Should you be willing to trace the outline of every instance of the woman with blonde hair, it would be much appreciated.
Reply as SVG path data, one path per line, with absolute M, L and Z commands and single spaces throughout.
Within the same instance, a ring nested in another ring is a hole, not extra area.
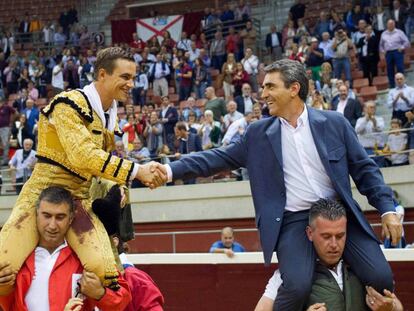
M 234 87 L 232 83 L 233 81 L 233 76 L 236 70 L 236 64 L 235 57 L 233 53 L 229 53 L 227 56 L 227 61 L 223 64 L 221 72 L 222 72 L 223 78 L 223 87 L 226 101 L 231 99 L 233 95 L 234 91 Z
M 333 73 L 331 64 L 328 62 L 324 62 L 321 66 L 321 70 L 319 74 L 320 74 L 321 79 L 320 80 L 322 84 L 322 86 L 326 84 L 329 84 L 331 79 L 333 78 Z

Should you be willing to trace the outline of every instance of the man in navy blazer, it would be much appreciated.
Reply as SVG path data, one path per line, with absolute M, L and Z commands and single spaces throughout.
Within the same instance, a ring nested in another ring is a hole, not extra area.
M 248 168 L 256 216 L 265 262 L 270 263 L 273 252 L 277 253 L 283 284 L 279 290 L 274 310 L 293 311 L 301 310 L 310 292 L 316 256 L 311 243 L 306 237 L 305 231 L 311 205 L 320 198 L 340 199 L 347 210 L 348 216 L 347 242 L 343 257 L 351 267 L 363 284 L 372 286 L 381 293 L 386 289 L 393 290 L 392 272 L 379 246 L 379 242 L 357 203 L 352 197 L 349 175 L 353 179 L 358 189 L 382 215 L 382 224 L 385 234 L 392 238 L 393 243 L 397 243 L 401 237 L 401 227 L 395 212 L 391 189 L 385 185 L 381 172 L 359 143 L 356 134 L 349 122 L 340 113 L 329 111 L 321 111 L 306 107 L 305 102 L 308 92 L 308 81 L 303 65 L 292 60 L 280 60 L 265 68 L 266 74 L 263 84 L 262 98 L 268 103 L 270 113 L 273 117 L 260 120 L 251 124 L 241 139 L 225 147 L 192 154 L 165 167 L 169 179 L 193 178 L 200 175 L 209 176 L 226 169 L 234 169 L 244 167 Z
M 26 108 L 21 112 L 26 115 L 28 127 L 29 131 L 32 136 L 33 133 L 33 129 L 35 125 L 39 120 L 39 109 L 34 105 L 34 101 L 31 99 L 27 99 L 26 104 Z
M 333 100 L 332 103 L 331 109 L 340 113 L 344 115 L 345 118 L 349 121 L 354 129 L 357 120 L 362 116 L 362 108 L 360 102 L 354 99 L 348 97 L 348 87 L 344 84 L 339 87 L 339 95 L 338 99 Z
M 174 128 L 179 118 L 177 109 L 175 108 L 173 103 L 171 103 L 168 96 L 162 96 L 161 109 L 159 113 L 159 117 L 164 127 L 164 141 L 168 146 L 170 150 L 174 150 L 174 146 L 175 136 Z

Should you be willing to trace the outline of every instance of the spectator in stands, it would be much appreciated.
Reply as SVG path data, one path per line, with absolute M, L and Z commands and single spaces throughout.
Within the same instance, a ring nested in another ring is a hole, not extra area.
M 372 26 L 368 25 L 365 29 L 365 36 L 360 38 L 356 46 L 358 47 L 359 53 L 358 52 L 359 62 L 363 68 L 364 78 L 369 78 L 369 84 L 372 86 L 373 78 L 377 76 L 378 72 L 378 67 L 379 57 L 378 48 L 379 42 L 378 37 L 373 31 Z
M 5 59 L 7 59 L 12 51 L 14 51 L 14 49 L 15 39 L 13 35 L 10 31 L 6 31 L 2 39 L 1 40 L 1 44 L 2 50 L 5 56 Z
M 136 136 L 134 140 L 133 141 L 133 147 L 127 154 L 128 159 L 137 163 L 145 163 L 144 159 L 145 160 L 149 160 L 150 156 L 150 153 L 147 147 L 144 146 L 143 141 L 140 136 Z
M 163 126 L 159 120 L 158 115 L 156 111 L 152 111 L 150 114 L 149 122 L 148 120 L 144 132 L 144 136 L 146 140 L 147 144 L 151 157 L 156 157 L 159 151 L 163 145 Z
M 86 310 L 93 310 L 96 305 L 102 310 L 123 310 L 131 300 L 131 295 L 127 284 L 121 275 L 118 280 L 120 288 L 116 291 L 103 287 L 95 274 L 84 270 L 79 259 L 73 251 L 67 244 L 65 237 L 74 217 L 75 209 L 71 193 L 61 187 L 48 187 L 41 192 L 36 209 L 36 223 L 39 236 L 39 242 L 36 248 L 25 261 L 21 269 L 17 274 L 11 268 L 9 263 L 0 263 L 1 282 L 3 286 L 10 282 L 14 285 L 13 291 L 5 296 L 0 296 L 0 306 L 5 310 L 15 309 L 20 310 L 48 310 L 54 308 L 58 310 L 64 310 L 66 304 L 74 293 L 86 295 L 86 299 L 82 302 Z M 76 279 L 76 274 L 82 274 L 82 278 Z M 33 276 L 36 270 L 36 277 Z
M 198 131 L 198 135 L 200 135 L 202 140 L 202 146 L 203 150 L 206 150 L 218 147 L 220 144 L 220 139 L 221 131 L 220 122 L 214 120 L 213 115 L 214 117 L 213 111 L 206 109 L 204 115 L 204 119 Z
M 314 35 L 319 38 L 322 38 L 322 34 L 325 32 L 329 32 L 330 22 L 328 19 L 327 13 L 324 11 L 322 11 L 321 10 L 319 19 L 315 27 L 314 31 Z
M 141 123 L 140 124 L 133 113 L 127 115 L 127 122 L 122 128 L 123 133 L 122 141 L 127 151 L 132 150 L 135 138 L 143 134 L 144 129 Z
M 29 41 L 30 37 L 30 18 L 28 12 L 26 12 L 24 16 L 24 18 L 20 24 L 18 31 L 21 35 L 22 43 L 26 43 Z
M 187 120 L 188 131 L 193 133 L 198 134 L 198 130 L 200 129 L 201 125 L 199 122 L 199 119 L 194 111 L 190 111 L 188 115 L 188 122 Z
M 376 8 L 376 12 L 377 13 L 372 16 L 372 26 L 374 29 L 377 36 L 380 37 L 382 33 L 386 28 L 387 22 L 391 17 L 388 11 L 384 11 L 384 9 L 382 5 L 378 5 Z
M 236 32 L 234 27 L 232 26 L 230 26 L 228 32 L 229 32 L 226 38 L 225 37 L 226 45 L 226 52 L 227 54 L 232 53 L 235 55 L 236 59 L 237 59 L 239 52 L 240 38 L 238 34 Z
M 332 48 L 333 40 L 330 39 L 330 35 L 329 32 L 325 32 L 323 33 L 322 34 L 322 41 L 320 42 L 318 47 L 323 51 L 324 62 L 325 61 L 327 61 L 331 63 L 334 56 L 334 52 Z
M 27 118 L 25 114 L 20 114 L 18 119 L 13 122 L 12 121 L 11 132 L 11 136 L 9 141 L 9 145 L 10 149 L 16 150 L 20 148 L 23 148 L 23 143 L 25 139 L 31 139 L 33 142 L 35 137 L 34 138 L 33 132 L 30 132 L 27 122 Z M 12 154 L 12 152 L 9 153 Z
M 81 27 L 79 41 L 79 45 L 81 49 L 85 49 L 89 47 L 92 40 L 92 38 L 90 33 L 88 30 L 87 26 L 83 25 Z
M 329 108 L 329 104 L 324 100 L 323 96 L 320 91 L 316 90 L 315 89 L 312 95 L 312 102 L 311 107 L 315 109 L 322 110 L 328 110 Z
M 376 103 L 373 101 L 368 101 L 364 103 L 364 116 L 361 116 L 357 121 L 355 126 L 355 130 L 358 136 L 359 141 L 366 151 L 368 155 L 374 155 L 378 150 L 382 150 L 384 147 L 384 137 L 383 132 L 385 125 L 383 117 L 374 115 L 376 114 Z M 385 165 L 384 157 L 374 157 L 373 160 L 377 163 L 379 167 L 384 167 Z
M 235 19 L 238 20 L 247 20 L 250 18 L 251 14 L 251 9 L 249 5 L 244 2 L 244 0 L 240 0 L 239 3 L 238 7 L 235 10 Z
M 28 94 L 27 89 L 22 89 L 17 93 L 17 97 L 12 106 L 16 109 L 18 113 L 21 113 L 26 107 L 26 102 L 28 98 Z
M 178 121 L 178 112 L 173 103 L 170 101 L 168 96 L 163 96 L 161 100 L 161 110 L 159 113 L 159 117 L 164 128 L 163 132 L 164 138 L 164 143 L 168 146 L 170 150 L 174 150 L 175 134 L 174 129 L 175 125 Z
M 305 58 L 302 52 L 299 52 L 299 48 L 297 44 L 295 43 L 294 42 L 291 46 L 291 50 L 288 56 L 288 59 L 293 60 L 299 61 L 299 62 L 303 63 L 305 62 Z
M 175 129 L 175 135 L 178 142 L 178 146 L 175 155 L 176 159 L 180 158 L 184 155 L 189 154 L 194 152 L 198 152 L 203 150 L 201 141 L 200 136 L 195 133 L 188 131 L 186 123 L 181 121 L 176 124 Z M 188 179 L 184 181 L 184 184 L 195 184 L 196 180 L 195 178 L 193 179 Z
M 319 43 L 317 37 L 312 37 L 311 42 L 305 62 L 307 68 L 311 69 L 312 73 L 312 78 L 315 82 L 320 80 L 320 74 L 321 66 L 324 61 L 324 59 L 323 50 L 318 47 Z
M 58 48 L 62 48 L 65 46 L 67 38 L 62 27 L 59 27 L 57 31 L 58 32 L 55 32 L 53 41 L 55 46 Z
M 253 108 L 253 105 L 257 103 L 257 100 L 251 96 L 252 89 L 251 87 L 248 83 L 244 83 L 242 87 L 242 93 L 241 95 L 236 97 L 235 101 L 237 104 L 237 111 L 244 115 L 248 112 L 252 112 Z
M 81 58 L 80 56 L 80 65 L 78 69 L 78 73 L 80 82 L 80 88 L 82 88 L 87 85 L 91 83 L 93 80 L 93 66 L 89 63 L 87 58 L 82 56 Z
M 294 42 L 299 42 L 301 37 L 306 36 L 310 36 L 310 33 L 308 27 L 305 25 L 304 20 L 305 19 L 299 19 L 297 22 L 298 25 L 296 29 L 296 33 L 295 35 Z
M 18 149 L 12 158 L 9 163 L 10 170 L 15 170 L 16 174 L 16 191 L 17 195 L 19 195 L 24 184 L 30 177 L 33 169 L 36 162 L 36 153 L 33 149 L 33 140 L 26 138 L 23 143 L 23 149 Z
M 236 71 L 236 65 L 235 56 L 232 52 L 227 55 L 227 60 L 223 65 L 221 69 L 222 74 L 223 78 L 223 87 L 225 98 L 226 101 L 233 97 L 234 90 L 233 81 L 233 77 Z
M 146 45 L 144 41 L 140 38 L 138 36 L 136 32 L 135 31 L 132 35 L 132 41 L 129 43 L 130 47 L 134 48 L 138 50 L 138 52 L 142 52 Z
M 220 17 L 220 20 L 223 22 L 231 21 L 235 19 L 234 12 L 230 9 L 228 4 L 224 4 L 223 7 L 223 11 Z
M 355 4 L 355 5 L 352 10 L 350 16 L 348 13 L 346 19 L 344 19 L 346 24 L 346 27 L 349 32 L 354 32 L 356 31 L 356 27 L 359 21 L 359 20 L 364 19 L 364 15 L 362 11 L 361 12 L 361 8 L 360 4 Z M 352 3 L 350 2 L 349 2 L 351 6 L 352 8 Z
M 207 68 L 211 66 L 211 59 L 209 55 L 208 49 L 202 48 L 200 50 L 200 57 L 199 57 L 203 62 L 204 64 Z
M 404 6 L 401 6 L 401 4 L 399 0 L 394 0 L 392 4 L 393 4 L 393 6 L 391 12 L 391 17 L 395 22 L 396 27 L 399 29 L 403 31 L 405 31 L 405 23 L 407 18 L 407 14 L 406 10 Z
M 200 52 L 199 48 L 196 47 L 196 42 L 192 40 L 190 50 L 188 51 L 189 53 L 189 60 L 192 62 L 196 61 L 194 60 L 200 57 Z
M 414 106 L 414 88 L 406 84 L 404 75 L 401 73 L 397 73 L 395 76 L 395 82 L 396 86 L 392 89 L 389 92 L 387 101 L 388 107 L 392 109 L 392 118 L 396 118 L 401 120 L 403 125 L 408 121 L 405 115 L 408 111 L 412 110 Z
M 256 30 L 253 26 L 252 21 L 248 20 L 246 23 L 246 27 L 240 33 L 240 37 L 243 41 L 243 45 L 244 49 L 250 48 L 253 52 L 255 55 L 256 47 L 256 40 L 257 34 Z
M 407 122 L 404 126 L 404 128 L 408 129 L 407 136 L 408 134 L 408 149 L 413 150 L 409 152 L 409 164 L 414 164 L 414 118 L 414 109 L 413 109 L 410 111 L 406 112 L 406 117 L 408 121 Z
M 221 31 L 217 31 L 214 36 L 214 38 L 211 43 L 210 48 L 211 66 L 215 68 L 216 69 L 221 70 L 223 65 L 225 61 L 226 53 L 226 45 L 225 41 L 222 36 L 222 32 Z
M 181 35 L 181 39 L 177 42 L 177 49 L 180 49 L 184 51 L 189 51 L 191 46 L 191 40 L 187 38 L 187 34 L 184 30 Z
M 237 62 L 235 71 L 233 75 L 232 83 L 234 87 L 234 92 L 233 97 L 237 97 L 241 95 L 242 93 L 242 86 L 247 83 L 249 83 L 250 79 L 248 74 L 245 70 L 242 63 L 238 63 Z
M 353 44 L 357 47 L 356 50 L 358 54 L 361 53 L 361 47 L 356 46 L 359 42 L 361 38 L 365 38 L 366 34 L 365 29 L 366 31 L 367 23 L 364 19 L 362 19 L 358 21 L 358 27 L 357 31 L 353 32 L 351 37 L 352 39 Z M 361 64 L 359 64 L 360 66 L 361 68 Z
M 414 4 L 413 0 L 409 0 L 406 7 L 406 16 L 405 29 L 405 33 L 410 42 L 411 42 L 411 34 L 414 27 Z
M 156 62 L 151 65 L 149 69 L 149 81 L 154 83 L 153 84 L 154 96 L 167 96 L 168 94 L 168 83 L 166 77 L 170 75 L 170 70 L 168 64 L 167 64 L 163 61 L 162 60 L 162 56 L 161 54 L 157 54 Z
M 408 153 L 404 152 L 407 148 L 408 138 L 406 133 L 400 131 L 402 127 L 402 123 L 400 119 L 395 118 L 391 120 L 391 128 L 392 132 L 388 135 L 388 138 L 384 150 L 385 153 L 389 152 L 392 155 L 388 158 L 392 166 L 399 166 L 408 164 Z
M 122 159 L 126 159 L 127 157 L 127 153 L 126 155 L 127 149 L 123 142 L 121 141 L 116 141 L 115 144 L 115 148 L 112 152 L 111 154 L 114 156 L 116 156 Z
M 9 64 L 8 65 L 3 71 L 3 76 L 5 76 L 5 79 L 7 87 L 7 93 L 10 94 L 16 93 L 18 89 L 18 80 L 20 76 L 20 69 L 19 69 L 17 60 L 10 60 Z
M 290 8 L 289 12 L 291 16 L 294 23 L 297 23 L 298 19 L 300 19 L 304 18 L 306 9 L 306 5 L 302 3 L 302 0 L 295 0 L 295 1 L 294 5 Z
M 27 67 L 23 67 L 20 73 L 20 75 L 18 81 L 19 86 L 19 90 L 23 89 L 27 89 L 29 81 L 31 81 L 29 75 L 28 69 Z
M 257 56 L 253 54 L 253 50 L 249 48 L 246 48 L 245 53 L 245 57 L 240 61 L 243 65 L 244 69 L 249 75 L 249 84 L 250 84 L 253 91 L 253 92 L 257 92 L 258 90 L 257 76 L 259 68 L 259 60 Z
M 346 305 L 352 305 L 353 310 L 369 310 L 380 311 L 404 311 L 401 303 L 394 294 L 385 289 L 384 297 L 371 287 L 365 287 L 342 258 L 345 248 L 347 236 L 347 213 L 344 206 L 340 202 L 327 199 L 319 199 L 311 208 L 309 219 L 309 224 L 306 228 L 306 235 L 313 244 L 316 254 L 320 258 L 316 262 L 314 279 L 311 289 L 311 293 L 305 306 L 307 311 L 346 310 Z M 272 311 L 283 279 L 277 269 L 266 286 L 266 290 L 254 311 Z
M 227 109 L 228 113 L 224 116 L 223 121 L 223 127 L 224 131 L 222 132 L 226 132 L 230 125 L 237 120 L 243 118 L 243 114 L 237 111 L 237 103 L 234 101 L 232 100 L 227 103 Z
M 71 58 L 67 62 L 66 66 L 63 71 L 64 82 L 67 83 L 67 89 L 76 89 L 80 87 L 79 80 L 78 68 L 77 66 Z
M 185 100 L 190 96 L 192 88 L 193 74 L 193 70 L 189 63 L 188 64 L 188 59 L 185 55 L 181 60 L 181 63 L 177 75 L 180 79 L 179 88 L 179 101 L 181 101 Z
M 37 101 L 39 98 L 39 93 L 38 89 L 34 86 L 34 82 L 33 81 L 29 81 L 28 84 L 28 89 L 27 87 L 28 94 L 28 98 L 34 101 Z
M 219 241 L 214 242 L 211 247 L 209 252 L 212 253 L 223 253 L 227 255 L 227 257 L 231 258 L 234 257 L 235 253 L 238 252 L 245 252 L 245 248 L 239 243 L 235 241 L 233 228 L 229 227 L 226 227 L 222 229 L 221 236 L 221 240 Z
M 270 32 L 266 35 L 266 42 L 265 42 L 267 50 L 268 55 L 270 55 L 272 61 L 278 60 L 282 58 L 283 49 L 282 44 L 282 35 L 279 31 L 278 33 L 276 27 L 273 23 L 270 28 Z
M 47 22 L 44 27 L 42 31 L 43 31 L 43 38 L 45 46 L 48 47 L 53 44 L 54 40 L 54 30 L 51 23 L 49 22 Z
M 157 55 L 160 51 L 161 47 L 159 42 L 157 36 L 152 36 L 147 42 L 146 47 L 148 47 L 150 51 L 151 54 Z
M 320 79 L 320 83 L 322 87 L 322 88 L 317 89 L 322 92 L 323 87 L 328 84 L 330 88 L 332 77 L 333 79 L 333 73 L 331 64 L 329 62 L 325 62 L 321 64 Z M 330 104 L 330 100 L 326 99 L 329 102 Z
M 258 120 L 262 119 L 264 116 L 262 112 L 262 108 L 260 103 L 256 103 L 255 105 L 254 103 L 253 110 L 253 118 L 257 119 Z
M 395 71 L 394 67 L 396 67 L 398 73 L 404 73 L 404 50 L 410 46 L 410 42 L 404 33 L 400 29 L 396 29 L 394 20 L 390 19 L 387 23 L 387 29 L 382 33 L 379 46 L 379 50 L 381 54 L 385 56 L 387 67 L 387 72 L 390 88 L 395 88 L 395 83 L 394 79 Z
M 56 65 L 53 67 L 51 84 L 54 89 L 54 91 L 55 95 L 63 91 L 65 87 L 64 85 L 63 72 L 63 66 L 62 57 L 58 56 L 56 60 Z
M 345 31 L 341 25 L 335 31 L 335 36 L 333 40 L 332 47 L 334 54 L 333 63 L 334 71 L 334 75 L 336 79 L 341 79 L 342 73 L 343 72 L 345 73 L 345 77 L 346 81 L 351 81 L 351 64 L 349 54 L 349 50 L 353 49 L 354 47 L 352 43 L 351 39 L 349 39 Z
M 26 108 L 21 112 L 26 116 L 29 133 L 33 133 L 33 130 L 35 125 L 39 120 L 39 109 L 36 107 L 35 102 L 33 99 L 29 98 L 26 102 Z
M 0 134 L 1 146 L 3 150 L 2 161 L 0 165 L 7 166 L 9 161 L 8 157 L 9 153 L 9 142 L 11 131 L 10 125 L 13 121 L 13 119 L 17 117 L 17 111 L 13 107 L 9 106 L 5 99 L 6 98 L 0 98 Z
M 288 20 L 282 30 L 282 41 L 281 45 L 283 46 L 285 50 L 287 50 L 289 45 L 292 44 L 296 36 L 296 30 L 294 26 L 294 22 L 292 20 Z M 306 40 L 307 37 L 302 37 L 301 40 Z
M 361 107 L 360 103 L 356 100 L 352 99 L 348 97 L 348 87 L 344 84 L 339 87 L 339 99 L 332 102 L 332 110 L 342 113 L 344 116 L 350 123 L 354 128 L 357 120 L 361 117 Z
M 218 98 L 215 93 L 215 89 L 212 87 L 207 87 L 205 94 L 207 101 L 205 105 L 205 110 L 209 110 L 212 111 L 214 117 L 214 121 L 216 121 L 220 122 L 222 117 L 227 113 L 225 101 L 224 102 L 223 98 Z
M 200 57 L 196 59 L 195 58 L 194 64 L 193 75 L 194 79 L 194 83 L 193 85 L 195 94 L 197 99 L 200 99 L 204 97 L 205 91 L 209 83 L 208 69 L 205 65 L 202 59 Z
M 190 113 L 193 112 L 195 115 L 197 120 L 198 119 L 202 116 L 202 114 L 201 110 L 197 107 L 196 106 L 196 99 L 195 101 L 194 97 L 188 97 L 186 107 L 182 110 L 181 115 L 181 120 L 188 122 Z
M 253 112 L 247 112 L 243 117 L 236 120 L 228 127 L 222 140 L 222 145 L 227 145 L 236 141 L 241 137 L 242 137 L 245 131 L 251 122 L 255 121 L 256 119 L 254 117 Z M 243 178 L 243 180 L 247 180 L 249 178 Z
M 131 92 L 132 92 L 133 104 L 137 106 L 137 105 L 144 106 L 146 102 L 146 96 L 149 85 L 147 76 L 142 70 L 141 72 L 141 67 L 138 63 L 137 65 L 136 74 L 134 81 L 134 87 Z

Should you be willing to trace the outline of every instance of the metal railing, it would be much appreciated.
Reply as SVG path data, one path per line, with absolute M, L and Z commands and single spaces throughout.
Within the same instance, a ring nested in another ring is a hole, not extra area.
M 220 234 L 222 230 L 220 229 L 216 229 L 212 230 L 204 230 L 184 231 L 180 231 L 158 232 L 134 232 L 135 237 L 154 236 L 172 236 L 172 247 L 173 253 L 176 253 L 176 237 L 182 235 L 186 235 L 209 234 Z M 247 228 L 243 229 L 234 229 L 234 233 L 247 232 L 258 232 L 257 228 Z M 414 221 L 405 221 L 402 226 L 414 226 Z M 374 223 L 370 226 L 374 228 L 380 227 L 383 225 L 380 223 Z

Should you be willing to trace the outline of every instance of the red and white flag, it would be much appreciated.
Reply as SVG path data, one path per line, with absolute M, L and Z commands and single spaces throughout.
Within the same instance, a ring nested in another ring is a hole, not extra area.
M 176 42 L 180 41 L 183 24 L 183 15 L 175 15 L 173 16 L 158 16 L 154 18 L 138 19 L 137 22 L 137 34 L 142 40 L 147 41 L 153 37 L 156 36 L 160 44 L 163 39 L 162 33 L 167 30 L 170 34 L 172 39 Z

